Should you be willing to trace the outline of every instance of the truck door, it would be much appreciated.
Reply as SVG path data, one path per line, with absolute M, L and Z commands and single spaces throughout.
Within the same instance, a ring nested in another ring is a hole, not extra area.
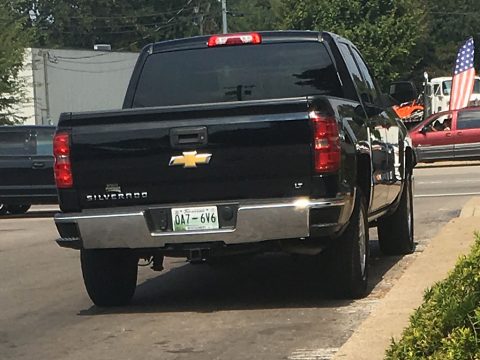
M 0 133 L 0 168 L 1 172 L 0 181 L 0 196 L 7 197 L 12 194 L 16 194 L 18 189 L 27 187 L 31 182 L 32 171 L 31 156 L 34 151 L 34 147 L 31 141 L 31 134 L 29 128 L 13 127 L 3 129 Z
M 52 152 L 53 146 L 53 142 L 54 128 L 37 128 L 31 132 L 31 139 L 35 144 L 35 153 L 32 157 L 32 169 L 35 175 L 35 180 L 34 184 L 40 188 L 49 187 L 48 191 L 56 192 L 55 183 L 53 173 L 53 165 L 54 161 Z
M 380 96 L 381 92 L 368 67 L 356 48 L 352 47 L 354 57 L 368 86 L 370 101 L 369 107 L 379 109 L 378 115 L 375 116 L 377 122 L 381 122 L 383 130 L 381 142 L 385 149 L 382 153 L 382 165 L 380 169 L 380 174 L 376 176 L 382 178 L 378 180 L 381 184 L 381 188 L 386 188 L 386 201 L 379 207 L 392 203 L 400 194 L 403 178 L 401 170 L 403 159 L 403 148 L 400 150 L 400 134 L 398 124 L 393 109 L 386 109 L 384 105 L 380 100 Z
M 381 110 L 378 105 L 378 96 L 372 79 L 364 63 L 360 64 L 354 56 L 353 48 L 348 44 L 340 42 L 339 47 L 345 61 L 346 65 L 350 72 L 358 93 L 359 98 L 364 108 L 379 109 L 366 116 L 366 121 L 369 132 L 371 146 L 372 168 L 372 187 L 370 203 L 370 210 L 374 211 L 378 210 L 387 204 L 388 188 L 388 148 L 386 142 L 386 122 Z

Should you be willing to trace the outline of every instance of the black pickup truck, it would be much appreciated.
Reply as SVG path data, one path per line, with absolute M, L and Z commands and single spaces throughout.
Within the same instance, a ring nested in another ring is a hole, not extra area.
M 315 256 L 329 263 L 330 273 L 321 277 L 332 279 L 332 289 L 340 296 L 357 298 L 367 294 L 369 226 L 378 226 L 380 247 L 386 254 L 405 254 L 413 251 L 412 171 L 415 164 L 414 153 L 405 128 L 390 108 L 356 47 L 348 40 L 327 32 L 282 31 L 234 34 L 191 38 L 152 44 L 143 49 L 135 68 L 126 94 L 123 110 L 116 111 L 61 114 L 54 142 L 55 168 L 61 211 L 55 218 L 60 237 L 59 246 L 81 249 L 81 264 L 86 288 L 94 303 L 101 306 L 113 306 L 129 303 L 135 291 L 138 259 L 151 259 L 155 270 L 161 270 L 164 256 L 186 257 L 193 262 L 216 263 L 229 255 L 274 250 Z
M 32 204 L 57 204 L 57 192 L 54 179 L 53 166 L 54 160 L 52 150 L 52 144 L 55 126 L 0 126 L 0 216 L 6 213 L 13 214 L 21 214 L 26 212 Z

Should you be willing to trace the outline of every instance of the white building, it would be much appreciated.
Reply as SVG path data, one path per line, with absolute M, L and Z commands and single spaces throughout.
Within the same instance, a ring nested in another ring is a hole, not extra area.
M 26 102 L 18 106 L 17 114 L 26 118 L 25 124 L 35 125 L 50 124 L 56 124 L 61 112 L 118 109 L 122 107 L 123 100 L 130 77 L 139 53 L 115 52 L 106 52 L 75 50 L 43 49 L 31 48 L 26 50 L 24 68 L 20 75 L 25 83 Z

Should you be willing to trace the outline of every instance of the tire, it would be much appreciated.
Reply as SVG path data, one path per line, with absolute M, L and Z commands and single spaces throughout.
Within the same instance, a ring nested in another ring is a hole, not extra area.
M 19 215 L 24 214 L 30 209 L 31 205 L 29 204 L 24 204 L 20 205 L 5 205 L 7 212 L 13 215 Z
M 369 237 L 368 228 L 368 217 L 365 199 L 360 189 L 357 188 L 354 208 L 349 223 L 343 233 L 339 238 L 332 240 L 332 247 L 327 250 L 331 280 L 330 286 L 335 296 L 342 298 L 355 299 L 364 297 L 367 293 L 368 273 Z
M 380 248 L 383 253 L 387 255 L 403 255 L 413 253 L 415 247 L 414 242 L 413 200 L 412 180 L 410 173 L 406 178 L 405 181 L 398 206 L 394 213 L 385 218 L 378 219 L 378 235 Z
M 134 294 L 137 280 L 138 264 L 138 258 L 129 249 L 117 249 L 113 250 L 107 249 L 99 249 L 91 250 L 81 249 L 81 265 L 85 286 L 89 296 L 95 305 L 102 307 L 122 306 L 129 304 Z
M 2 204 L 0 204 L 0 215 L 5 215 L 7 212 L 6 205 Z

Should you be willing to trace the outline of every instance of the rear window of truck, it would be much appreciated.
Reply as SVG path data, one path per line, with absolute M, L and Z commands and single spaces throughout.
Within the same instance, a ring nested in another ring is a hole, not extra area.
M 318 95 L 342 96 L 341 86 L 335 68 L 324 44 L 315 42 L 299 42 L 253 45 L 231 46 L 157 53 L 147 58 L 139 79 L 132 107 L 145 107 L 224 102 L 299 97 Z

